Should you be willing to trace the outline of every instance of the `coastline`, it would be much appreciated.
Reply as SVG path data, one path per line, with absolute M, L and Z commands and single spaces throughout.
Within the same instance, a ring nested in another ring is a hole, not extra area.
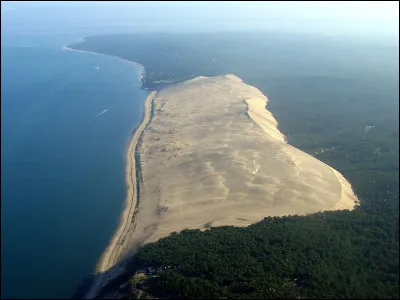
M 99 55 L 104 56 L 112 57 L 123 61 L 128 63 L 137 65 L 141 70 L 141 76 L 140 74 L 141 84 L 141 89 L 144 90 L 149 90 L 149 89 L 144 87 L 144 83 L 143 81 L 145 77 L 145 69 L 143 65 L 137 62 L 132 61 L 113 55 L 106 54 L 97 52 L 84 50 L 76 49 L 69 47 L 67 43 L 66 45 L 62 46 L 62 50 L 69 51 L 74 51 L 87 53 Z M 80 38 L 79 42 L 85 42 L 85 38 L 83 37 L 81 38 Z
M 139 125 L 136 130 L 132 132 L 126 154 L 126 177 L 125 175 L 127 190 L 125 204 L 121 214 L 119 224 L 115 231 L 96 266 L 95 272 L 97 276 L 86 294 L 85 298 L 94 298 L 108 282 L 120 274 L 122 270 L 121 268 L 113 268 L 120 262 L 129 246 L 133 233 L 135 232 L 137 220 L 135 217 L 139 209 L 139 197 L 137 187 L 138 182 L 136 154 L 138 145 L 141 136 L 151 118 L 151 109 L 152 103 L 158 92 L 152 90 L 144 102 L 144 108 L 143 117 Z M 263 95 L 265 99 L 260 98 L 256 98 L 245 100 L 248 108 L 247 113 L 251 120 L 256 124 L 262 128 L 262 130 L 275 139 L 288 145 L 286 137 L 278 130 L 278 122 L 267 108 L 268 98 Z M 339 210 L 346 209 L 353 210 L 355 202 L 347 199 L 354 197 L 359 201 L 352 191 L 350 183 L 337 171 L 327 165 L 332 171 L 338 180 L 341 187 L 341 195 L 340 199 L 330 210 Z M 144 85 L 145 67 L 139 63 L 135 62 L 112 55 L 90 51 L 76 49 L 63 45 L 62 50 L 86 52 L 93 54 L 111 56 L 129 63 L 137 64 L 141 70 L 141 89 L 148 90 Z M 297 164 L 294 158 L 296 155 L 287 149 L 294 162 L 297 166 Z M 234 75 L 230 74 L 225 76 L 243 81 Z M 201 76 L 188 80 L 191 81 L 203 77 Z M 84 37 L 80 41 L 85 42 Z M 252 87 L 261 93 L 257 88 Z M 170 85 L 178 85 L 179 83 Z
M 151 104 L 157 93 L 156 91 L 152 91 L 145 100 L 143 118 L 140 124 L 134 133 L 131 140 L 126 153 L 126 179 L 127 191 L 125 205 L 120 220 L 120 222 L 108 245 L 102 255 L 96 267 L 96 273 L 98 276 L 88 292 L 85 298 L 93 298 L 102 287 L 113 277 L 118 274 L 111 275 L 107 274 L 108 278 L 104 278 L 104 273 L 116 265 L 129 244 L 129 238 L 126 237 L 134 230 L 136 225 L 134 217 L 137 212 L 138 205 L 137 198 L 137 190 L 136 186 L 137 182 L 136 171 L 136 147 L 142 133 L 150 119 L 151 109 Z
M 127 193 L 125 202 L 125 206 L 122 213 L 119 225 L 109 244 L 103 254 L 96 268 L 96 272 L 102 272 L 106 271 L 116 264 L 127 244 L 125 238 L 132 226 L 127 226 L 132 220 L 137 208 L 137 190 L 136 186 L 137 182 L 136 173 L 136 163 L 135 150 L 141 134 L 145 128 L 150 119 L 151 103 L 158 92 L 153 91 L 147 97 L 144 104 L 144 112 L 142 121 L 136 130 L 127 149 L 126 158 L 126 174 L 125 178 L 127 187 Z
M 86 299 L 93 299 L 99 291 L 109 280 L 118 275 L 120 270 L 113 270 L 113 275 L 107 274 L 107 279 L 104 273 L 116 265 L 129 244 L 129 239 L 126 238 L 128 234 L 132 232 L 135 228 L 136 224 L 134 217 L 138 209 L 138 200 L 136 184 L 137 184 L 136 169 L 136 150 L 138 142 L 142 133 L 150 119 L 151 109 L 151 104 L 158 91 L 151 91 L 145 100 L 144 105 L 143 117 L 137 128 L 133 131 L 129 137 L 130 140 L 126 152 L 126 173 L 125 178 L 127 189 L 126 197 L 119 224 L 96 265 L 95 274 L 97 276 L 95 280 L 90 286 L 89 290 L 85 294 Z M 69 51 L 85 52 L 86 53 L 113 57 L 128 63 L 137 65 L 141 69 L 141 73 L 140 77 L 142 90 L 150 90 L 144 87 L 144 82 L 145 70 L 144 66 L 139 63 L 111 55 L 90 51 L 82 50 L 71 48 L 67 44 L 62 47 L 62 50 Z M 85 38 L 81 37 L 79 42 L 85 42 Z

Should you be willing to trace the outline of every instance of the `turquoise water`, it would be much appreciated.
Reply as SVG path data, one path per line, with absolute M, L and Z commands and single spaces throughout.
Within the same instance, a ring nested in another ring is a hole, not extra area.
M 1 78 L 1 247 L 1 298 L 71 297 L 82 278 L 93 272 L 97 261 L 117 226 L 125 197 L 125 152 L 130 134 L 140 121 L 143 110 L 143 103 L 148 92 L 140 89 L 140 70 L 137 66 L 112 57 L 62 50 L 62 45 L 80 39 L 74 36 L 62 36 L 54 35 L 2 37 Z

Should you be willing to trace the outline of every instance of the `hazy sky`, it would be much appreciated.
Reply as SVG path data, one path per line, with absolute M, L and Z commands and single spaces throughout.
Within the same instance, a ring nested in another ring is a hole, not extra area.
M 223 31 L 252 30 L 263 31 L 270 30 L 290 32 L 315 32 L 333 34 L 358 33 L 369 34 L 398 34 L 399 22 L 399 1 L 357 1 L 333 2 L 329 1 L 311 2 L 306 1 L 296 2 L 277 2 L 273 1 L 263 2 L 239 1 L 211 2 L 176 2 L 172 1 L 164 2 L 151 1 L 143 2 L 132 1 L 94 2 L 85 1 L 77 2 L 23 2 L 1 1 L 2 30 L 21 32 L 28 32 L 65 31 L 70 32 L 83 30 L 101 33 L 103 29 L 109 32 L 162 31 Z

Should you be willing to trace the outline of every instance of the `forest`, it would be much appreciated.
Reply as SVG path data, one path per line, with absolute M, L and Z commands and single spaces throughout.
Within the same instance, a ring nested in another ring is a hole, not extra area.
M 306 216 L 267 217 L 258 223 L 244 228 L 226 227 L 212 228 L 202 232 L 198 230 L 184 230 L 154 243 L 140 247 L 124 278 L 120 278 L 104 289 L 105 294 L 122 282 L 130 282 L 125 297 L 152 296 L 161 298 L 399 298 L 399 126 L 398 44 L 390 41 L 365 38 L 249 33 L 199 34 L 166 34 L 116 35 L 91 37 L 69 47 L 112 55 L 140 63 L 145 67 L 143 88 L 155 90 L 198 76 L 211 76 L 232 73 L 261 90 L 269 99 L 268 108 L 279 122 L 279 128 L 290 144 L 316 157 L 339 171 L 348 179 L 361 203 L 354 211 L 323 212 Z M 139 270 L 151 267 L 159 271 L 152 275 L 147 274 L 140 280 L 135 279 Z

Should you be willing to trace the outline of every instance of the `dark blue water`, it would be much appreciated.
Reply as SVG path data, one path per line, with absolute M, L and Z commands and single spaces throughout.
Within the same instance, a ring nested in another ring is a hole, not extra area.
M 140 121 L 143 110 L 143 102 L 149 92 L 141 90 L 140 69 L 135 65 L 110 57 L 62 50 L 61 45 L 78 40 L 79 37 L 57 35 L 25 36 L 21 35 L 2 38 L 1 71 L 1 252 L 1 298 L 70 297 L 83 277 L 94 271 L 96 263 L 117 226 L 125 197 L 125 151 L 130 134 Z M 106 113 L 97 115 L 107 109 Z

